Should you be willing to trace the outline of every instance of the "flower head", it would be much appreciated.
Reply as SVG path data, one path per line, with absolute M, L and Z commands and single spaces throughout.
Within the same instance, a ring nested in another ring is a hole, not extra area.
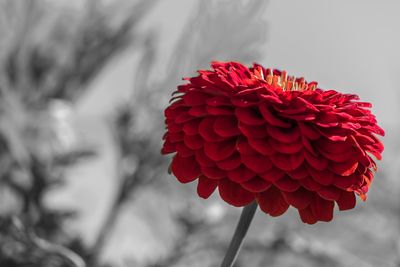
M 165 111 L 167 129 L 162 154 L 175 153 L 171 165 L 171 170 L 180 182 L 186 183 L 198 180 L 197 192 L 200 197 L 208 198 L 217 188 L 222 199 L 233 206 L 244 206 L 256 200 L 263 211 L 272 216 L 280 216 L 291 206 L 297 209 L 303 222 L 311 224 L 321 221 L 332 221 L 335 202 L 341 211 L 355 208 L 357 193 L 364 201 L 377 167 L 371 155 L 380 160 L 383 146 L 375 135 L 384 135 L 384 131 L 378 126 L 375 117 L 369 109 L 371 104 L 359 101 L 358 95 L 340 93 L 333 90 L 323 90 L 318 88 L 316 82 L 307 83 L 304 79 L 289 76 L 283 71 L 268 69 L 256 64 L 250 69 L 237 62 L 212 62 L 212 70 L 201 70 L 197 77 L 187 78 L 188 83 L 178 86 L 170 105 Z

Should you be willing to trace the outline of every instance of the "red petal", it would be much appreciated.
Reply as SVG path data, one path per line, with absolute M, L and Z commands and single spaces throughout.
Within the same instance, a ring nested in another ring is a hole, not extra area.
M 239 138 L 237 141 L 237 151 L 242 155 L 252 155 L 257 154 L 256 150 L 249 144 L 250 140 L 248 140 L 245 138 Z
M 234 115 L 234 109 L 230 107 L 216 107 L 208 106 L 206 107 L 207 113 L 208 113 L 212 115 Z
M 331 185 L 334 181 L 334 175 L 331 171 L 325 170 L 321 170 L 323 171 L 316 170 L 310 167 L 308 170 L 310 174 L 310 175 L 314 180 L 320 184 L 325 185 Z
M 186 105 L 191 106 L 193 106 L 202 105 L 206 103 L 206 101 L 210 96 L 206 94 L 196 91 L 190 91 L 186 93 L 182 98 Z
M 292 171 L 298 168 L 303 163 L 304 159 L 303 153 L 301 151 L 300 153 L 292 154 L 281 154 L 277 153 L 270 157 L 271 160 L 275 166 L 282 170 L 287 171 Z
M 176 117 L 174 121 L 178 124 L 187 122 L 196 118 L 196 117 L 193 116 L 188 113 L 184 112 L 185 113 L 182 113 L 178 116 Z
M 302 143 L 305 149 L 307 149 L 308 152 L 312 154 L 310 155 L 317 156 L 317 154 L 315 150 L 313 145 L 311 143 L 309 139 L 304 136 L 301 137 Z
M 213 125 L 214 126 L 215 119 L 210 117 L 206 118 L 199 124 L 199 132 L 202 137 L 207 141 L 213 142 L 216 141 L 220 141 L 224 139 L 224 138 L 215 133 L 214 129 Z
M 265 124 L 265 121 L 259 113 L 258 109 L 254 109 L 250 107 L 246 108 L 242 108 L 238 107 L 240 108 L 236 108 L 235 113 L 238 119 L 244 123 L 250 125 L 261 125 Z
M 182 124 L 176 124 L 175 122 L 171 121 L 169 121 L 167 120 L 169 119 L 165 120 L 169 122 L 167 122 L 167 126 L 168 132 L 173 133 L 179 132 L 182 131 L 183 127 Z M 192 122 L 193 121 L 186 123 L 185 125 Z M 193 120 L 194 123 L 197 120 Z
M 255 101 L 252 101 L 247 99 L 243 99 L 243 97 L 242 97 L 239 96 L 231 98 L 231 100 L 232 104 L 237 107 L 243 107 L 256 106 L 258 105 L 260 101 L 259 100 Z
M 180 106 L 176 104 L 174 105 L 176 106 L 172 105 L 165 110 L 164 113 L 164 114 L 167 119 L 171 119 L 176 120 L 174 119 L 182 114 L 186 113 L 188 110 L 188 108 L 186 107 Z
M 358 132 L 354 132 L 356 133 L 353 135 L 357 141 L 360 145 L 369 145 L 375 143 L 375 141 L 372 137 L 372 136 L 370 137 L 366 135 L 362 134 Z
M 342 154 L 335 154 L 324 152 L 323 150 L 319 150 L 320 154 L 324 156 L 326 158 L 332 161 L 340 163 L 348 161 L 353 158 L 357 157 L 357 155 L 355 151 L 351 148 L 344 153 Z
M 310 121 L 315 120 L 316 116 L 315 114 L 311 113 L 293 114 L 287 114 L 283 111 L 287 111 L 285 110 L 281 110 L 281 116 L 286 118 L 298 121 Z
M 175 145 L 169 142 L 170 141 L 165 141 L 163 147 L 161 151 L 161 155 L 162 153 L 163 155 L 172 153 L 176 152 L 176 150 Z
M 260 178 L 261 177 L 256 176 L 250 180 L 241 184 L 242 187 L 247 190 L 254 193 L 258 193 L 267 190 L 271 185 L 271 183 Z
M 303 147 L 303 145 L 300 139 L 292 143 L 286 143 L 278 141 L 272 138 L 270 138 L 269 141 L 270 144 L 273 149 L 278 152 L 286 154 L 291 154 L 299 152 Z
M 222 199 L 228 203 L 234 206 L 239 207 L 245 206 L 251 203 L 254 199 L 254 195 L 250 192 L 244 189 L 238 184 L 232 182 L 227 179 L 221 179 L 223 180 L 219 180 L 218 185 L 219 192 Z
M 354 208 L 356 204 L 356 200 L 354 192 L 351 192 L 343 191 L 340 197 L 337 201 L 338 207 L 339 205 L 339 210 L 347 210 L 352 209 Z
M 236 118 L 232 116 L 221 116 L 216 119 L 214 125 L 214 131 L 219 135 L 223 137 L 230 137 L 239 135 L 241 133 L 238 128 L 238 123 Z
M 275 127 L 270 125 L 267 125 L 266 129 L 267 129 L 268 134 L 275 139 L 279 141 L 288 143 L 292 143 L 298 140 L 300 136 L 300 132 L 299 132 L 298 128 L 294 128 L 288 129 Z
M 268 214 L 269 214 L 274 217 L 279 216 L 286 212 L 290 204 L 286 203 L 286 202 L 281 193 L 278 189 L 272 186 L 269 189 L 257 195 L 257 200 L 259 204 L 261 210 Z
M 196 150 L 197 149 L 199 149 L 203 147 L 204 141 L 200 136 L 201 135 L 185 135 L 183 141 L 184 139 L 184 143 L 188 148 Z
M 289 176 L 293 178 L 294 179 L 298 180 L 303 179 L 308 176 L 309 176 L 309 174 L 308 170 L 305 166 L 305 164 L 301 164 L 300 167 L 292 171 L 290 171 L 288 172 Z
M 293 192 L 282 192 L 283 195 L 287 203 L 298 209 L 305 209 L 310 204 L 313 197 L 313 193 L 301 187 L 297 190 Z
M 315 114 L 309 112 L 318 112 L 318 109 L 305 100 L 299 96 L 292 98 L 292 101 L 291 101 L 289 106 L 282 109 L 277 107 L 275 108 L 282 113 L 284 113 L 281 115 L 300 115 L 307 116 L 311 115 L 315 116 Z
M 309 206 L 305 208 L 300 210 L 300 209 L 298 210 L 299 212 L 300 217 L 303 223 L 311 224 L 315 224 L 318 221 L 316 217 L 312 211 L 311 207 Z
M 257 173 L 262 173 L 267 171 L 272 168 L 272 164 L 270 160 L 267 158 L 263 156 L 258 154 L 253 154 L 255 155 L 241 155 L 241 158 L 244 165 L 253 171 Z
M 202 173 L 206 176 L 211 179 L 220 179 L 226 177 L 226 172 L 216 167 L 212 166 L 213 167 L 208 167 L 202 166 L 201 169 Z
M 335 187 L 329 186 L 325 186 L 327 187 L 323 187 L 317 191 L 318 195 L 327 200 L 332 200 L 336 201 L 340 198 L 342 190 L 339 189 Z
M 181 183 L 187 183 L 192 181 L 196 179 L 201 173 L 201 171 L 197 162 L 196 162 L 194 157 L 180 157 L 179 155 L 175 155 L 175 156 L 172 161 L 171 168 L 173 173 Z
M 375 157 L 377 160 L 381 160 L 382 158 L 381 153 L 377 150 L 372 147 L 373 146 L 366 145 L 365 148 L 365 150 Z
M 294 98 L 294 102 L 296 103 L 296 106 L 302 106 L 304 105 L 308 111 L 310 111 L 319 112 L 318 108 L 317 108 L 311 103 L 300 95 L 300 96 Z
M 306 123 L 300 122 L 298 122 L 299 128 L 301 132 L 301 134 L 307 137 L 307 139 L 314 140 L 318 139 L 321 135 L 320 134 L 313 126 Z
M 215 164 L 213 160 L 212 160 L 206 155 L 202 149 L 200 149 L 195 151 L 195 157 L 197 162 L 202 166 L 208 166 L 206 167 L 213 166 Z
M 270 156 L 274 154 L 275 152 L 268 140 L 269 139 L 257 139 L 249 138 L 248 140 L 248 144 L 255 150 L 263 155 L 266 155 Z
M 194 106 L 190 108 L 187 113 L 192 116 L 195 117 L 204 117 L 208 115 L 207 107 L 205 106 Z
M 278 97 L 271 95 L 260 94 L 259 97 L 267 101 L 268 102 L 276 104 L 281 104 L 283 103 Z M 276 125 L 279 126 L 281 125 Z
M 224 96 L 216 96 L 207 100 L 207 105 L 216 107 L 219 106 L 230 106 L 232 105 L 229 98 L 228 98 Z
M 350 139 L 352 143 L 354 148 L 360 153 L 358 154 L 365 155 L 366 155 L 366 151 L 363 149 L 365 149 L 364 146 L 362 148 L 361 146 L 353 136 L 350 136 L 349 140 Z
M 236 145 L 235 141 L 231 140 L 226 140 L 228 141 L 214 142 L 206 142 L 204 145 L 204 151 L 207 156 L 213 160 L 218 161 L 225 159 L 232 155 L 235 151 L 236 149 Z
M 264 125 L 256 126 L 252 125 L 248 125 L 241 122 L 239 122 L 239 128 L 240 130 L 243 134 L 244 135 L 249 138 L 265 138 L 267 135 L 267 131 Z
M 225 170 L 232 170 L 240 166 L 241 162 L 241 158 L 239 154 L 236 153 L 224 160 L 216 162 L 217 165 L 220 169 Z
M 255 173 L 246 167 L 242 165 L 239 166 L 239 167 L 231 171 L 228 171 L 227 174 L 228 178 L 232 181 L 238 183 L 242 183 L 248 181 L 252 178 L 256 176 L 256 173 Z
M 188 135 L 193 135 L 198 134 L 199 125 L 201 121 L 202 120 L 196 119 L 198 120 L 193 120 L 184 124 L 183 129 L 184 133 Z
M 167 133 L 167 136 L 170 142 L 173 143 L 181 142 L 182 141 L 184 136 L 183 132 L 178 132 L 176 133 Z
M 345 141 L 349 135 L 350 135 L 351 131 L 346 129 L 334 127 L 330 128 L 318 128 L 318 131 L 324 136 L 329 139 L 333 141 Z
M 292 179 L 286 175 L 284 177 L 274 182 L 274 185 L 279 189 L 286 192 L 293 192 L 299 189 L 300 187 L 300 185 L 298 181 Z
M 184 143 L 177 143 L 176 146 L 176 150 L 178 154 L 182 157 L 188 157 L 193 155 L 194 153 L 194 151 L 186 146 Z
M 354 173 L 356 170 L 358 166 L 358 162 L 353 160 L 351 161 L 340 163 L 334 162 L 330 162 L 329 166 L 329 170 L 330 169 L 335 173 L 342 176 L 348 176 Z
M 206 178 L 207 177 L 201 176 L 200 176 L 198 180 L 197 191 L 198 195 L 202 198 L 207 199 L 215 190 L 217 186 L 218 182 L 214 180 Z
M 304 155 L 305 159 L 311 167 L 317 170 L 323 170 L 327 168 L 328 166 L 328 162 L 325 158 L 321 157 L 316 157 L 306 150 L 304 150 Z
M 336 114 L 331 112 L 322 112 L 318 114 L 318 116 L 315 121 L 316 125 L 323 127 L 331 127 L 338 126 L 339 124 L 339 120 Z
M 284 119 L 283 118 L 279 118 L 276 114 L 275 116 L 268 107 L 267 105 L 263 104 L 259 106 L 259 109 L 261 113 L 265 120 L 266 121 L 270 124 L 274 126 L 280 127 L 287 128 L 291 127 L 291 124 Z
M 328 153 L 335 154 L 342 154 L 351 149 L 352 145 L 346 141 L 332 141 L 328 139 L 324 138 L 322 138 L 317 141 L 316 142 L 316 148 L 317 146 L 319 150 L 322 150 Z
M 358 153 L 357 158 L 358 156 L 359 166 L 357 167 L 364 166 L 367 168 L 372 168 L 374 164 L 373 165 L 373 161 L 368 155 L 364 154 L 364 155 L 359 154 Z
M 282 178 L 285 174 L 286 173 L 277 168 L 273 168 L 268 171 L 260 175 L 263 179 L 270 182 L 274 182 Z
M 319 190 L 322 186 L 322 185 L 316 182 L 311 178 L 309 177 L 307 177 L 298 181 L 308 190 L 311 191 L 315 191 Z
M 353 174 L 349 176 L 343 176 L 335 175 L 334 178 L 333 184 L 337 187 L 341 189 L 345 190 L 351 187 L 357 183 L 357 175 L 355 174 Z M 359 180 L 363 179 L 360 176 Z
M 332 220 L 333 218 L 333 213 L 334 203 L 335 202 L 326 200 L 316 195 L 314 201 L 312 201 L 310 206 L 313 213 L 316 216 L 317 220 L 322 221 L 328 222 Z

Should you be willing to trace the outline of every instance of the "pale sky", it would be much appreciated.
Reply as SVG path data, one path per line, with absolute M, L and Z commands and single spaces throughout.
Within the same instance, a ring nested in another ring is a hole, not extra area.
M 399 125 L 397 115 L 400 111 L 397 103 L 400 99 L 395 76 L 400 69 L 400 17 L 397 12 L 400 8 L 400 1 L 392 0 L 379 1 L 369 0 L 335 0 L 305 0 L 301 1 L 283 0 L 270 0 L 266 7 L 266 11 L 263 17 L 267 22 L 267 41 L 265 45 L 265 52 L 259 62 L 266 65 L 284 69 L 297 76 L 303 76 L 308 80 L 317 80 L 322 88 L 335 89 L 339 91 L 357 93 L 363 100 L 373 102 L 374 112 L 383 125 Z M 135 64 L 135 56 L 133 51 L 129 51 L 108 67 L 92 86 L 92 90 L 80 105 L 80 109 L 85 115 L 109 114 L 117 103 L 125 100 L 132 87 L 132 75 Z M 159 41 L 162 45 L 160 62 L 166 62 L 166 56 L 170 52 L 188 17 L 192 14 L 196 1 L 192 0 L 170 0 L 159 2 L 155 8 L 147 18 L 144 28 L 156 28 L 160 36 Z

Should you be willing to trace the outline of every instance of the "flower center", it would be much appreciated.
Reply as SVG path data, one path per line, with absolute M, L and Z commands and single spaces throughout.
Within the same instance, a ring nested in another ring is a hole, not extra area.
M 294 76 L 288 76 L 286 72 L 287 71 L 281 71 L 283 72 L 278 71 L 279 74 L 274 73 L 274 69 L 267 69 L 267 75 L 266 79 L 265 79 L 267 83 L 275 87 L 281 88 L 284 91 L 298 91 L 315 90 L 317 87 L 317 82 L 313 82 L 307 83 L 303 77 L 299 78 L 297 78 Z

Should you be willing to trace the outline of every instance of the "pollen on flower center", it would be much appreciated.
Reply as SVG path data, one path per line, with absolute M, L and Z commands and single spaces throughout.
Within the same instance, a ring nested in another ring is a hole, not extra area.
M 297 78 L 294 76 L 288 76 L 286 72 L 287 71 L 275 71 L 272 69 L 267 69 L 267 75 L 265 79 L 266 82 L 270 85 L 281 88 L 284 91 L 298 91 L 315 90 L 317 87 L 318 82 L 313 82 L 307 83 L 303 77 L 299 78 Z

